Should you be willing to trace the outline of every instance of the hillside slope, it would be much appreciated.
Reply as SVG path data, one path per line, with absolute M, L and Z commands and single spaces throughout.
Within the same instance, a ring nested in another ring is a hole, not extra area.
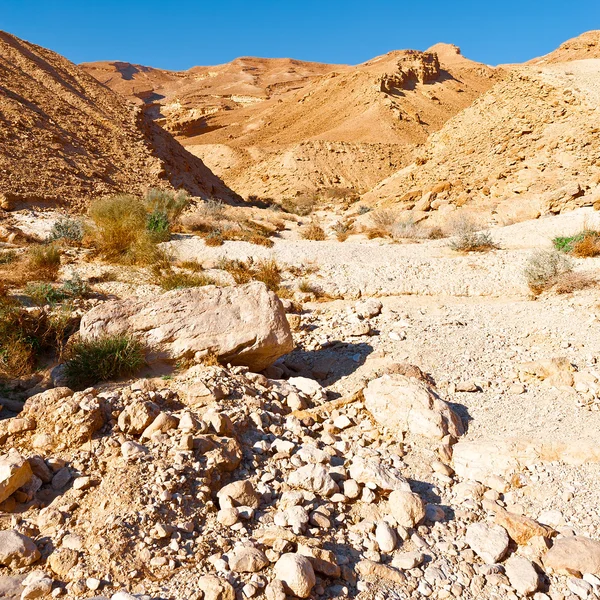
M 500 82 L 451 120 L 438 132 L 431 135 L 415 162 L 386 179 L 363 197 L 369 203 L 400 204 L 403 208 L 416 210 L 419 219 L 423 212 L 439 211 L 444 214 L 461 206 L 500 214 L 503 219 L 523 218 L 593 203 L 599 199 L 600 163 L 600 59 L 587 59 L 532 67 L 524 66 L 516 67 L 505 80 Z
M 196 196 L 236 197 L 199 159 L 188 152 L 172 137 L 143 113 L 60 55 L 0 31 L 0 192 L 3 206 L 8 208 L 29 205 L 66 204 L 80 208 L 92 197 L 118 192 L 140 192 L 150 186 L 166 186 L 183 187 Z
M 493 84 L 502 72 L 462 57 L 457 47 L 440 44 L 426 52 L 396 51 L 354 67 L 327 65 L 277 59 L 242 59 L 217 67 L 198 67 L 182 73 L 172 73 L 118 63 L 110 63 L 111 73 L 107 73 L 107 63 L 83 65 L 89 72 L 114 89 L 138 101 L 144 97 L 146 110 L 177 135 L 178 139 L 234 188 L 243 190 L 245 194 L 284 196 L 307 190 L 334 186 L 355 188 L 365 191 L 410 161 L 412 149 Z

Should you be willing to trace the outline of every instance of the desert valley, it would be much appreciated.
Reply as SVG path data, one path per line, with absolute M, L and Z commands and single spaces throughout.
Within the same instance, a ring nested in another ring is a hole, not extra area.
M 0 599 L 69 598 L 117 600 L 455 599 L 572 600 L 600 597 L 600 31 L 589 31 L 526 63 L 491 66 L 468 59 L 457 46 L 441 42 L 425 51 L 397 50 L 354 66 L 246 56 L 225 64 L 172 71 L 119 61 L 73 63 L 54 52 L 0 31 Z

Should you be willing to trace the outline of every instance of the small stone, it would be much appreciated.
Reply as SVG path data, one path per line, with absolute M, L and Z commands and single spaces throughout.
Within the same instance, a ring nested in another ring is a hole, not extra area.
M 232 571 L 240 573 L 255 573 L 261 570 L 270 563 L 264 553 L 256 548 L 245 546 L 238 546 L 228 554 L 229 562 L 229 566 Z
M 225 526 L 229 527 L 237 523 L 239 518 L 238 509 L 234 507 L 229 508 L 225 508 L 218 511 L 217 516 L 217 521 L 221 524 Z
M 247 480 L 239 480 L 231 483 L 222 487 L 217 494 L 218 497 L 221 504 L 223 504 L 222 500 L 227 498 L 231 500 L 234 506 L 248 506 L 254 508 L 258 508 L 260 504 L 260 496 L 255 490 L 251 481 Z
M 359 483 L 352 479 L 346 479 L 343 484 L 343 492 L 346 497 L 350 499 L 355 499 L 359 497 L 361 493 L 361 489 Z
M 506 530 L 498 525 L 491 525 L 481 522 L 478 522 L 468 525 L 465 538 L 467 543 L 476 553 L 482 560 L 488 564 L 494 564 L 503 558 L 508 550 L 509 542 L 509 538 Z
M 213 575 L 206 575 L 198 578 L 198 586 L 204 595 L 204 600 L 236 600 L 235 591 L 230 583 Z
M 0 531 L 0 565 L 12 568 L 19 568 L 28 566 L 36 562 L 40 557 L 40 553 L 34 542 L 28 537 L 14 530 Z
M 377 525 L 375 533 L 375 537 L 380 550 L 383 552 L 388 553 L 393 552 L 396 546 L 397 540 L 395 531 L 384 521 L 380 521 Z
M 287 592 L 292 594 L 300 598 L 308 598 L 316 582 L 314 570 L 308 558 L 299 554 L 287 553 L 281 556 L 275 565 L 275 573 L 278 579 L 282 581 Z
M 539 583 L 539 577 L 532 563 L 526 558 L 519 556 L 511 556 L 505 563 L 505 571 L 512 587 L 521 595 L 529 595 L 537 590 Z
M 411 551 L 413 552 L 403 552 L 395 554 L 392 561 L 392 566 L 398 569 L 409 570 L 417 567 L 423 563 L 424 559 L 424 555 L 419 552 Z
M 410 528 L 421 522 L 425 517 L 426 513 L 424 503 L 418 494 L 406 491 L 396 490 L 389 495 L 389 501 L 390 511 L 392 515 L 401 526 Z

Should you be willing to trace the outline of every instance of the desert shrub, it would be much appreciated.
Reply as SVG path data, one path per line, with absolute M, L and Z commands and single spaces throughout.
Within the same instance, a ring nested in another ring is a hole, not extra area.
M 210 232 L 204 236 L 205 244 L 213 247 L 220 246 L 224 244 L 224 239 L 221 230 L 215 230 Z
M 398 223 L 399 215 L 397 211 L 390 209 L 378 209 L 370 212 L 370 225 L 365 227 L 364 231 L 369 239 L 392 237 L 394 229 Z
M 332 229 L 334 232 L 338 241 L 343 242 L 353 233 L 354 229 L 354 225 L 351 221 L 343 220 L 335 223 Z
M 573 272 L 569 271 L 560 274 L 551 279 L 551 287 L 553 291 L 559 294 L 566 294 L 594 287 L 596 287 L 598 282 L 596 278 L 586 273 Z
M 554 238 L 553 243 L 557 250 L 582 258 L 600 256 L 600 231 L 586 229 L 582 232 L 572 236 L 564 236 Z
M 172 223 L 178 218 L 190 202 L 190 197 L 188 193 L 183 190 L 176 191 L 151 188 L 146 194 L 143 202 L 148 213 L 153 214 L 163 214 L 167 220 Z
M 96 339 L 76 342 L 72 347 L 67 349 L 67 359 L 64 365 L 64 374 L 68 384 L 73 389 L 83 389 L 100 381 L 105 381 L 133 374 L 145 365 L 143 345 L 132 337 L 124 335 L 116 335 Z
M 313 221 L 308 225 L 301 231 L 301 235 L 303 239 L 315 241 L 322 241 L 326 239 L 325 232 L 321 226 L 317 223 Z
M 369 213 L 371 210 L 371 208 L 365 205 L 360 205 L 358 206 L 357 207 L 357 214 L 359 215 L 363 215 Z
M 530 258 L 527 263 L 524 270 L 524 274 L 529 287 L 535 294 L 539 294 L 552 285 L 553 280 L 558 276 L 572 271 L 573 267 L 571 262 L 562 252 L 541 250 L 535 252 Z
M 85 298 L 90 292 L 89 286 L 76 272 L 71 279 L 65 281 L 62 286 L 53 286 L 52 284 L 39 282 L 33 283 L 28 283 L 23 292 L 30 297 L 37 305 L 53 305 L 68 299 Z
M 450 246 L 454 251 L 466 253 L 469 252 L 484 252 L 499 248 L 488 232 L 464 232 L 451 242 Z
M 60 353 L 67 335 L 75 329 L 75 322 L 68 307 L 61 311 L 55 313 L 45 310 L 29 311 L 15 301 L 5 297 L 0 299 L 0 378 L 14 378 L 29 374 L 35 369 L 38 359 L 45 353 Z
M 84 223 L 79 219 L 75 219 L 66 217 L 58 220 L 54 223 L 49 236 L 50 240 L 61 240 L 61 239 L 74 242 L 79 242 L 83 240 L 85 228 Z
M 35 245 L 30 247 L 28 251 L 28 266 L 32 276 L 36 277 L 43 280 L 55 280 L 59 272 L 61 261 L 61 254 L 59 249 L 52 243 L 47 245 Z
M 281 201 L 281 206 L 284 211 L 290 213 L 300 216 L 307 216 L 311 214 L 316 207 L 318 202 L 318 199 L 316 195 L 312 193 L 305 193 L 292 198 L 286 198 Z
M 282 279 L 281 269 L 278 264 L 274 259 L 269 259 L 267 260 L 261 260 L 257 262 L 252 272 L 253 279 L 263 282 L 272 291 L 277 292 L 280 286 Z
M 41 306 L 46 305 L 53 305 L 65 299 L 66 297 L 61 288 L 51 285 L 53 284 L 38 282 L 36 283 L 28 283 L 23 292 L 32 299 L 34 303 Z
M 17 253 L 13 250 L 9 250 L 1 252 L 0 253 L 0 265 L 5 265 L 10 264 L 16 261 L 18 257 L 17 258 Z
M 147 216 L 146 224 L 146 228 L 154 242 L 161 242 L 168 241 L 171 236 L 171 222 L 166 212 L 155 210 Z
M 226 208 L 224 203 L 215 199 L 209 199 L 204 201 L 203 201 L 196 207 L 195 214 L 203 218 L 219 221 L 225 219 L 226 215 Z
M 238 284 L 244 284 L 250 282 L 253 276 L 252 269 L 252 264 L 251 260 L 246 262 L 238 259 L 230 259 L 222 258 L 218 263 L 217 268 L 225 271 L 232 275 L 234 281 Z
M 167 291 L 175 289 L 180 289 L 210 285 L 214 285 L 216 280 L 204 274 L 192 274 L 181 271 L 169 270 L 160 274 L 155 281 L 163 289 Z
M 145 206 L 140 199 L 130 195 L 117 195 L 97 200 L 91 204 L 89 214 L 95 225 L 95 229 L 93 233 L 94 243 L 101 255 L 107 260 L 127 264 L 147 264 L 153 262 L 155 256 L 153 240 L 146 228 L 147 214 Z

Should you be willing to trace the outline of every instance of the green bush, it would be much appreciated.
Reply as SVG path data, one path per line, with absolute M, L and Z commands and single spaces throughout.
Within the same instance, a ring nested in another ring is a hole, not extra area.
M 159 242 L 169 241 L 171 234 L 171 223 L 167 214 L 168 213 L 158 210 L 154 210 L 147 218 L 146 227 L 151 236 L 154 241 Z
M 82 221 L 78 219 L 67 218 L 62 218 L 55 222 L 50 233 L 50 240 L 55 240 L 64 239 L 70 241 L 74 241 L 78 242 L 82 240 L 84 233 L 84 225 Z
M 101 381 L 106 381 L 133 374 L 145 365 L 143 345 L 132 337 L 124 335 L 116 335 L 87 341 L 80 341 L 76 343 L 69 349 L 66 362 L 64 364 L 64 375 L 69 386 L 73 389 L 83 389 Z

